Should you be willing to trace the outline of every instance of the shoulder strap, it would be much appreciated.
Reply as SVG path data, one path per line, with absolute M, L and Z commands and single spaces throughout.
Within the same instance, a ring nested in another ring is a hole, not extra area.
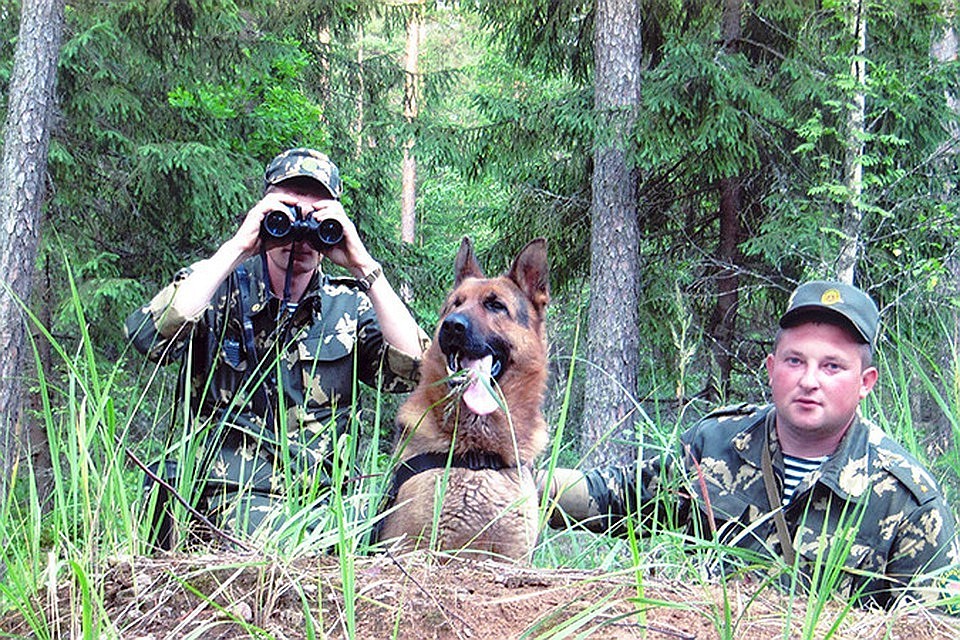
M 257 362 L 257 358 L 252 321 L 247 311 L 250 293 L 250 282 L 249 275 L 243 264 L 236 267 L 239 282 L 240 308 L 242 319 L 244 347 L 251 373 L 255 367 Z
M 781 501 L 777 491 L 769 445 L 769 428 L 765 428 L 765 437 L 762 446 L 761 461 L 763 478 L 769 503 L 773 516 L 783 555 L 787 564 L 794 566 L 796 554 L 787 525 Z
M 250 296 L 250 276 L 242 263 L 236 269 L 239 283 L 240 311 L 242 317 L 243 337 L 244 349 L 247 361 L 246 376 L 253 376 L 258 366 L 258 361 L 252 320 L 248 312 Z M 271 408 L 269 404 L 267 392 L 263 383 L 254 386 L 253 395 L 254 408 L 271 424 Z

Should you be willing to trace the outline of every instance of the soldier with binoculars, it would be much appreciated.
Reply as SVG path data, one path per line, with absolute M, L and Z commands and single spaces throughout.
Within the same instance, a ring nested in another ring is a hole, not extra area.
M 190 404 L 190 422 L 171 449 L 183 449 L 199 437 L 200 467 L 191 499 L 197 509 L 230 531 L 248 535 L 277 530 L 289 513 L 282 488 L 294 477 L 314 488 L 329 482 L 331 445 L 356 410 L 355 379 L 390 392 L 408 391 L 415 385 L 421 355 L 429 340 L 384 276 L 381 268 L 367 250 L 340 202 L 342 184 L 337 166 L 325 155 L 310 148 L 288 149 L 268 163 L 264 177 L 264 196 L 248 211 L 238 230 L 210 257 L 181 270 L 167 287 L 127 319 L 126 330 L 135 347 L 155 363 L 184 362 L 179 388 Z M 170 547 L 174 541 L 165 506 L 169 492 L 148 481 L 147 487 L 155 518 L 158 547 Z M 175 458 L 156 466 L 172 486 L 182 479 L 183 470 Z M 324 259 L 346 269 L 353 277 L 333 278 L 319 270 Z

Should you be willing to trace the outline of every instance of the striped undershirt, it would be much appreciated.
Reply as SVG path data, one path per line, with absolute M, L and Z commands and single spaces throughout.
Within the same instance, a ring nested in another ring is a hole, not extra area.
M 783 505 L 787 505 L 792 498 L 796 489 L 803 479 L 809 474 L 819 468 L 822 463 L 829 457 L 823 456 L 815 458 L 802 458 L 784 454 L 784 472 Z

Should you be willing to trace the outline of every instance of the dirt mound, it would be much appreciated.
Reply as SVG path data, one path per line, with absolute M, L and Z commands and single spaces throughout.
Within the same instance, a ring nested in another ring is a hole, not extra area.
M 426 554 L 348 558 L 343 565 L 332 555 L 286 561 L 233 554 L 127 558 L 112 560 L 101 574 L 73 584 L 60 583 L 56 595 L 41 594 L 35 610 L 44 612 L 51 637 L 82 637 L 83 614 L 109 621 L 107 635 L 130 639 L 193 638 L 304 638 L 495 639 L 554 637 L 696 639 L 729 637 L 746 640 L 801 636 L 809 627 L 805 606 L 771 590 L 752 594 L 744 584 L 728 583 L 726 587 L 668 583 L 645 579 L 640 590 L 630 574 L 604 574 L 586 571 L 533 569 L 488 561 L 449 560 Z M 836 623 L 834 638 L 949 639 L 960 637 L 960 621 L 921 611 L 890 613 L 844 610 L 838 604 L 822 611 L 811 637 L 824 637 Z M 0 620 L 0 628 L 14 637 L 34 637 L 22 613 Z M 98 593 L 104 610 L 88 606 L 96 597 Z

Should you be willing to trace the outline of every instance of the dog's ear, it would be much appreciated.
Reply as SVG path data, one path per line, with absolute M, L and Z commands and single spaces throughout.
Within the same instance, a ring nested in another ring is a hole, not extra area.
M 534 305 L 541 309 L 546 306 L 549 301 L 549 275 L 546 238 L 539 238 L 529 242 L 516 258 L 508 274 L 509 278 L 521 289 Z
M 477 263 L 472 244 L 468 237 L 464 237 L 455 260 L 455 287 L 460 285 L 463 280 L 470 277 L 483 279 L 485 277 Z

